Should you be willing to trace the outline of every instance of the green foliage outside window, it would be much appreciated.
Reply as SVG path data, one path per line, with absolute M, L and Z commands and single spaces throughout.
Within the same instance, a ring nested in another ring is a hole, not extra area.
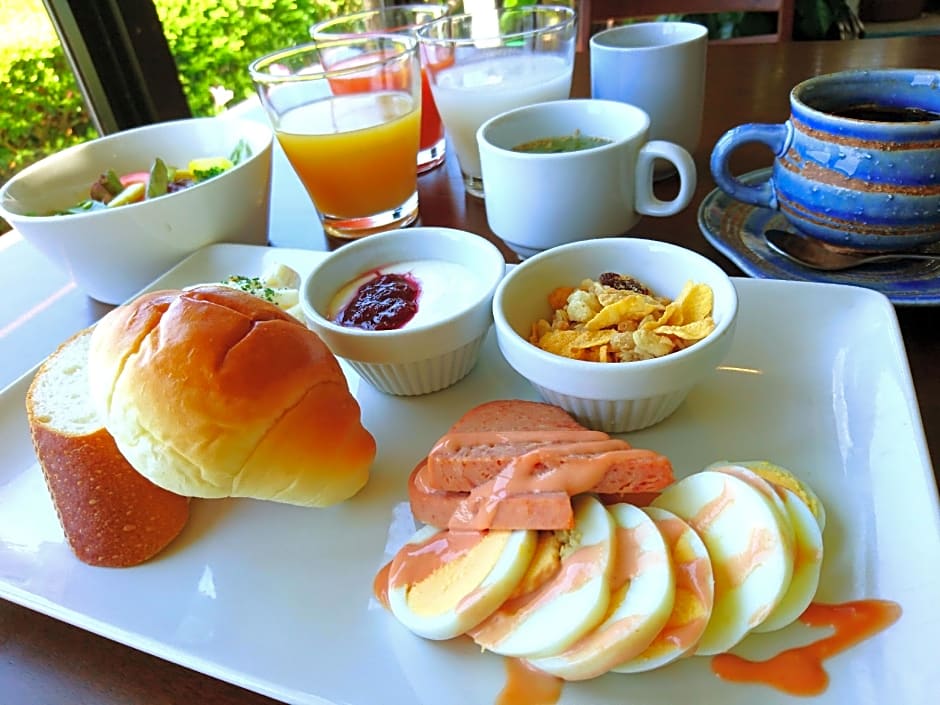
M 282 47 L 310 41 L 309 27 L 319 20 L 362 8 L 363 0 L 232 0 L 156 0 L 155 4 L 172 53 L 176 61 L 183 86 L 193 113 L 200 116 L 215 114 L 225 105 L 242 101 L 254 92 L 247 70 L 248 63 L 253 59 Z
M 156 5 L 193 114 L 198 116 L 213 115 L 253 93 L 246 66 L 252 59 L 280 47 L 309 40 L 308 27 L 320 19 L 362 7 L 363 0 L 156 0 Z M 0 28 L 17 30 L 45 23 L 46 31 L 35 30 L 28 39 L 15 43 L 0 38 L 0 95 L 4 95 L 4 106 L 0 116 L 0 184 L 7 180 L 16 172 L 47 155 L 97 136 L 75 79 L 55 33 L 50 28 L 41 0 L 3 4 L 0 14 Z
M 0 87 L 4 107 L 0 113 L 0 183 L 5 182 L 18 170 L 46 155 L 97 135 L 84 109 L 82 97 L 40 0 L 16 3 L 4 1 L 0 6 Z M 4 224 L 0 220 L 0 232 Z

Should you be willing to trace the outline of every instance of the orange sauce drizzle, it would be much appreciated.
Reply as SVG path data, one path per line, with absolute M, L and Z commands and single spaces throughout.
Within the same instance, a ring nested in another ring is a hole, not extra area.
M 662 556 L 652 552 L 643 550 L 643 543 L 647 538 L 650 532 L 656 530 L 650 525 L 642 525 L 632 528 L 616 527 L 615 534 L 613 564 L 610 580 L 610 593 L 614 594 L 639 575 L 648 570 L 662 561 Z
M 870 599 L 838 604 L 811 604 L 799 619 L 802 623 L 814 627 L 834 627 L 834 633 L 807 645 L 786 650 L 765 661 L 756 662 L 731 654 L 720 654 L 712 658 L 712 671 L 722 679 L 735 682 L 762 683 L 792 695 L 806 696 L 817 695 L 825 691 L 830 679 L 823 664 L 826 659 L 840 653 L 883 630 L 898 620 L 901 614 L 901 607 L 894 602 Z
M 485 538 L 485 533 L 468 531 L 440 531 L 419 544 L 406 544 L 393 558 L 389 574 L 389 584 L 393 586 L 410 585 L 423 581 L 444 564 L 458 559 L 476 547 Z
M 377 600 L 386 610 L 390 610 L 388 594 L 389 584 L 389 577 L 392 563 L 389 561 L 377 573 L 373 583 L 373 592 Z
M 675 564 L 677 598 L 684 592 L 691 594 L 695 605 L 701 607 L 701 614 L 692 617 L 680 610 L 672 613 L 663 629 L 654 641 L 650 648 L 676 650 L 686 653 L 695 645 L 707 626 L 714 599 L 713 569 L 710 560 L 704 556 L 696 556 Z M 677 519 L 656 519 L 655 523 L 661 531 L 669 546 L 670 556 L 676 561 L 677 546 L 683 535 L 688 529 L 684 521 Z
M 688 522 L 700 533 L 708 529 L 718 518 L 732 503 L 734 498 L 728 482 L 724 482 L 722 486 L 722 490 L 719 495 L 705 504 Z
M 517 494 L 563 492 L 570 496 L 586 492 L 596 485 L 608 470 L 609 460 L 603 453 L 624 450 L 624 442 L 610 438 L 606 440 L 546 446 L 531 450 L 514 458 L 493 478 L 474 487 L 466 498 L 462 499 L 448 526 L 452 529 L 484 530 L 490 528 L 500 503 L 508 497 Z
M 729 556 L 727 561 L 718 565 L 713 565 L 716 582 L 730 590 L 739 587 L 745 583 L 753 572 L 766 563 L 768 556 L 778 547 L 778 542 L 773 534 L 766 527 L 758 529 L 752 528 L 748 535 L 748 544 L 742 553 L 733 556 Z
M 576 590 L 595 576 L 601 563 L 599 555 L 603 550 L 601 543 L 587 546 L 582 545 L 562 560 L 560 569 L 548 580 L 532 591 L 507 600 L 502 606 L 479 625 L 468 632 L 478 643 L 496 644 L 502 641 L 536 610 L 559 596 Z
M 533 668 L 522 660 L 513 658 L 505 658 L 506 684 L 503 690 L 499 693 L 495 705 L 555 705 L 560 698 L 562 692 L 564 680 Z

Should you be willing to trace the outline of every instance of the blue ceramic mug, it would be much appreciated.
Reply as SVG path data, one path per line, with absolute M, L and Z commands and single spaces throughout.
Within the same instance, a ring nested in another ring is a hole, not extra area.
M 940 69 L 895 69 L 852 71 L 816 76 L 795 86 L 790 93 L 790 118 L 783 124 L 745 124 L 729 130 L 718 141 L 711 154 L 711 169 L 718 186 L 733 198 L 747 203 L 779 210 L 799 232 L 838 247 L 878 251 L 910 248 L 940 240 Z M 776 154 L 771 174 L 767 181 L 748 186 L 729 172 L 728 158 L 737 146 L 753 142 L 766 144 Z

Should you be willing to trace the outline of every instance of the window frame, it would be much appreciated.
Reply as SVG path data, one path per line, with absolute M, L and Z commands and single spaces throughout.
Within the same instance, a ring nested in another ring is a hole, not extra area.
M 153 0 L 42 0 L 45 6 L 86 103 L 93 124 L 102 135 L 156 122 L 193 117 L 184 93 L 176 63 L 171 53 Z

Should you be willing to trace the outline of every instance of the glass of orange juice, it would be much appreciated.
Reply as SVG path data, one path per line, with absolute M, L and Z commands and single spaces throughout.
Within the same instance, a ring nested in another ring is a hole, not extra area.
M 421 119 L 421 73 L 415 37 L 402 34 L 351 37 L 301 45 L 278 51 L 253 61 L 248 68 L 283 151 L 311 197 L 328 236 L 347 240 L 408 225 L 416 220 L 418 213 L 417 174 L 416 167 Z
M 387 6 L 326 19 L 311 26 L 309 32 L 313 41 L 326 41 L 366 34 L 393 33 L 413 34 L 418 27 L 444 16 L 448 10 L 448 5 L 428 3 Z M 444 127 L 434 102 L 426 71 L 422 68 L 422 109 L 419 151 L 417 165 L 419 174 L 432 170 L 444 162 L 446 145 Z

